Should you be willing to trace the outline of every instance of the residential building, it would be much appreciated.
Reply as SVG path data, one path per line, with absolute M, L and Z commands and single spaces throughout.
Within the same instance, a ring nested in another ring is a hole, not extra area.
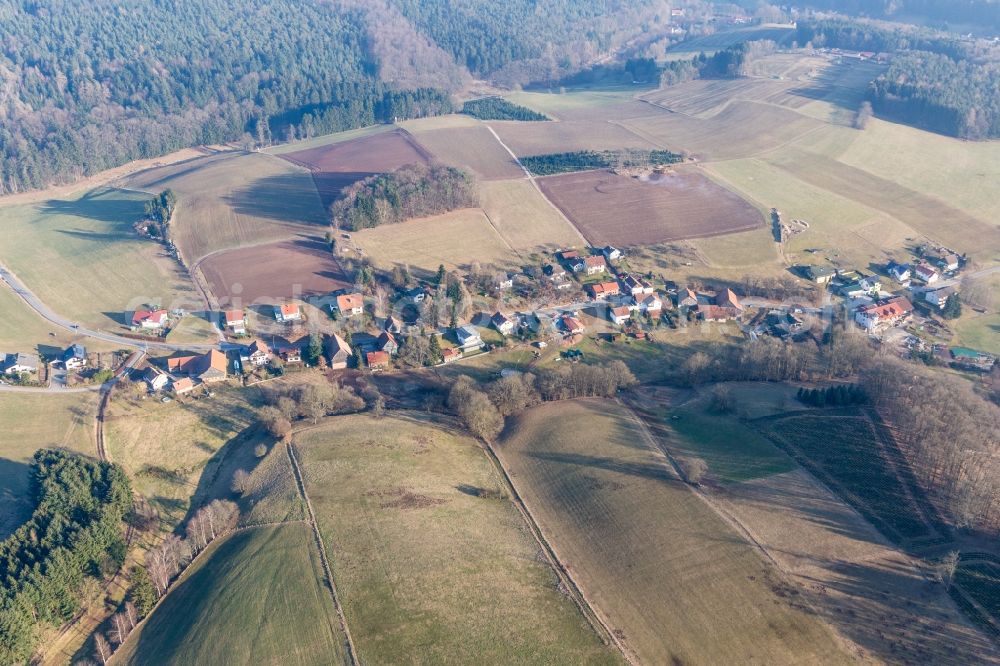
M 913 268 L 913 275 L 928 285 L 937 282 L 940 276 L 936 270 L 925 264 L 919 264 Z
M 244 310 L 229 310 L 224 312 L 224 322 L 225 328 L 230 330 L 235 335 L 242 335 L 246 333 L 246 318 Z
M 37 373 L 40 364 L 39 357 L 35 354 L 16 352 L 4 355 L 0 355 L 0 368 L 3 374 L 12 374 Z
M 87 353 L 85 347 L 79 344 L 72 344 L 63 353 L 61 359 L 66 370 L 75 370 L 86 366 L 88 362 Z
M 699 305 L 697 311 L 700 318 L 705 321 L 716 322 L 724 322 L 739 318 L 739 311 L 731 307 L 709 304 L 707 305 Z
M 260 340 L 256 340 L 245 348 L 245 356 L 248 362 L 253 365 L 258 367 L 266 365 L 270 360 L 272 355 L 272 351 L 267 344 Z
M 652 317 L 658 317 L 662 310 L 662 300 L 654 293 L 650 293 L 634 299 L 635 308 L 644 313 L 648 314 Z
M 276 345 L 272 350 L 274 354 L 281 358 L 284 363 L 291 364 L 301 363 L 301 347 L 297 345 Z
M 716 296 L 715 305 L 722 307 L 731 309 L 740 312 L 745 309 L 732 289 L 726 288 Z
M 954 271 L 959 269 L 960 265 L 960 258 L 954 254 L 947 254 L 940 258 L 939 263 L 943 270 L 948 271 Z
M 391 356 L 397 354 L 399 349 L 398 343 L 394 335 L 387 331 L 383 331 L 377 339 L 376 344 L 376 349 L 387 353 Z
M 564 250 L 557 253 L 559 260 L 567 263 L 571 263 L 580 258 L 579 252 L 575 250 Z
M 602 253 L 607 261 L 614 261 L 619 259 L 623 256 L 621 250 L 618 249 L 612 246 L 608 245 L 602 249 Z
M 570 289 L 573 283 L 564 276 L 566 275 L 558 275 L 551 278 L 552 283 L 556 290 L 563 290 Z
M 607 270 L 607 264 L 604 256 L 589 256 L 584 259 L 584 263 L 586 275 L 593 275 L 603 273 Z
M 620 294 L 619 284 L 613 280 L 608 282 L 596 283 L 587 285 L 587 292 L 596 300 L 605 300 L 609 298 Z
M 505 336 L 513 333 L 515 326 L 514 321 L 500 312 L 496 312 L 491 318 L 490 323 L 492 327 Z
M 933 290 L 924 292 L 924 300 L 929 303 L 940 309 L 944 307 L 948 298 L 953 294 L 957 293 L 957 289 L 953 287 L 949 286 Z
M 609 319 L 615 324 L 620 326 L 626 323 L 631 318 L 631 312 L 629 308 L 625 306 L 620 306 L 609 309 Z
M 301 321 L 302 315 L 300 308 L 295 304 L 282 304 L 284 305 L 274 306 L 273 310 L 276 321 L 280 323 L 286 323 L 290 322 Z
M 461 359 L 463 355 L 462 350 L 457 348 L 447 348 L 442 350 L 442 359 L 445 364 Z
M 389 316 L 383 323 L 383 330 L 395 335 L 402 332 L 403 323 L 397 318 L 393 316 Z
M 567 314 L 562 316 L 560 319 L 560 324 L 564 331 L 572 335 L 582 333 L 585 329 L 582 323 L 576 317 Z
M 807 266 L 804 270 L 806 278 L 817 284 L 826 284 L 830 282 L 836 274 L 835 270 L 829 267 L 823 266 Z
M 175 395 L 183 395 L 188 393 L 194 389 L 194 382 L 189 378 L 183 378 L 174 379 L 171 385 L 171 389 Z
M 699 305 L 697 295 L 691 288 L 686 288 L 679 291 L 677 295 L 677 304 L 678 308 L 693 308 Z
M 466 325 L 455 329 L 456 338 L 460 347 L 464 350 L 473 349 L 478 349 L 483 346 L 483 342 L 475 326 L 471 325 Z
M 654 289 L 651 283 L 640 277 L 631 275 L 625 275 L 622 279 L 624 289 L 634 297 L 639 297 L 645 294 L 652 294 Z
M 494 290 L 499 291 L 510 289 L 513 287 L 514 280 L 512 274 L 502 273 L 497 273 L 493 279 L 493 286 Z
M 389 367 L 390 357 L 388 353 L 381 351 L 373 351 L 366 354 L 366 362 L 369 369 L 373 372 L 386 369 Z
M 911 277 L 911 268 L 909 264 L 899 264 L 891 260 L 887 265 L 886 270 L 890 277 L 896 281 L 903 284 L 908 283 Z
M 336 307 L 342 317 L 350 317 L 362 314 L 364 311 L 364 299 L 362 295 L 358 293 L 350 293 L 337 296 L 336 303 Z
M 147 368 L 143 375 L 143 379 L 148 386 L 151 392 L 157 392 L 165 388 L 169 381 L 168 375 L 151 366 Z
M 138 310 L 134 312 L 131 320 L 133 328 L 148 329 L 154 330 L 163 328 L 168 323 L 168 314 L 166 310 L 160 309 L 155 310 Z
M 427 295 L 423 287 L 415 287 L 411 289 L 403 292 L 403 296 L 413 304 L 418 304 L 424 301 Z
M 855 320 L 861 327 L 870 332 L 877 329 L 895 325 L 899 323 L 913 311 L 912 304 L 904 297 L 893 298 L 863 306 L 855 312 Z
M 197 355 L 177 356 L 166 359 L 168 371 L 172 374 L 178 374 L 196 378 L 206 383 L 210 383 L 225 380 L 227 376 L 228 361 L 226 355 L 220 351 L 213 349 L 205 354 Z
M 335 333 L 330 337 L 328 345 L 328 352 L 330 363 L 330 368 L 335 369 L 345 369 L 353 355 L 352 347 L 339 335 Z

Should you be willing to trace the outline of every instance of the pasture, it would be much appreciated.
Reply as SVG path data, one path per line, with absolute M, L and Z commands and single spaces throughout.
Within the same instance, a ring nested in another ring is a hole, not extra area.
M 519 251 L 528 253 L 542 249 L 556 249 L 580 244 L 583 240 L 576 230 L 553 205 L 549 203 L 537 188 L 525 178 L 515 180 L 489 181 L 479 184 L 483 209 L 502 237 L 513 247 Z
M 352 279 L 345 274 L 322 237 L 301 236 L 296 239 L 235 249 L 210 256 L 201 263 L 199 267 L 210 289 L 220 304 L 266 305 L 293 298 L 324 294 L 349 285 Z
M 490 124 L 504 142 L 517 156 L 523 156 L 589 150 L 615 150 L 623 148 L 652 149 L 662 147 L 657 143 L 630 131 L 608 118 L 615 118 L 614 109 L 602 108 L 591 113 L 601 116 L 608 112 L 610 116 L 592 120 L 570 120 L 558 122 L 532 122 L 526 123 L 504 122 L 491 122 Z
M 306 523 L 291 523 L 236 532 L 215 542 L 185 573 L 142 626 L 132 633 L 110 664 L 142 664 L 243 663 L 284 665 L 347 664 L 345 641 L 329 593 L 322 581 L 323 574 L 313 534 Z
M 764 225 L 763 217 L 757 209 L 733 192 L 718 185 L 693 168 L 676 168 L 641 179 L 622 176 L 603 171 L 591 171 L 541 178 L 538 183 L 551 201 L 563 211 L 593 246 L 609 244 L 624 246 L 647 244 L 718 235 L 751 229 Z
M 480 208 L 459 210 L 432 217 L 409 220 L 401 224 L 381 226 L 352 233 L 350 243 L 379 268 L 389 270 L 395 265 L 407 265 L 424 271 L 433 272 L 442 264 L 447 268 L 466 267 L 475 262 L 482 264 L 507 265 L 516 260 L 517 254 L 498 232 Z
M 64 448 L 92 456 L 97 454 L 94 425 L 99 395 L 95 392 L 48 394 L 2 392 L 0 396 L 0 490 L 0 540 L 6 537 L 28 518 L 34 508 L 28 495 L 29 479 L 29 464 L 34 453 L 43 447 Z
M 281 152 L 280 158 L 310 170 L 325 211 L 331 203 L 338 198 L 342 189 L 369 176 L 394 170 L 408 164 L 430 162 L 433 156 L 413 141 L 408 132 L 398 129 L 394 131 L 372 133 L 364 137 L 332 143 L 328 143 L 292 152 Z
M 205 255 L 222 250 L 286 238 L 303 233 L 314 233 L 327 223 L 327 217 L 309 172 L 284 160 L 266 154 L 227 152 L 142 172 L 126 180 L 127 187 L 155 194 L 169 187 L 178 195 L 178 203 L 171 226 L 171 237 L 188 265 L 192 265 Z
M 295 444 L 304 478 L 330 557 L 346 618 L 362 663 L 398 663 L 416 660 L 427 663 L 620 663 L 619 654 L 602 643 L 571 600 L 557 589 L 558 581 L 507 495 L 502 481 L 476 441 L 453 433 L 422 413 L 393 414 L 378 421 L 366 415 L 338 417 L 297 434 Z
M 0 226 L 4 233 L 4 242 L 0 244 L 0 259 L 51 309 L 63 316 L 95 328 L 113 328 L 124 321 L 124 314 L 147 303 L 157 303 L 170 308 L 203 309 L 203 302 L 177 263 L 166 255 L 161 244 L 139 238 L 131 226 L 142 217 L 146 194 L 118 189 L 98 189 L 72 199 L 61 200 L 49 199 L 40 203 L 0 206 Z
M 63 349 L 73 342 L 83 342 L 90 351 L 113 350 L 120 346 L 85 338 L 49 323 L 37 314 L 18 296 L 4 284 L 0 284 L 0 311 L 3 315 L 0 319 L 0 352 L 23 351 L 27 352 L 52 354 Z
M 845 663 L 850 660 L 828 627 L 793 599 L 788 586 L 764 560 L 675 475 L 672 469 L 625 408 L 608 400 L 589 399 L 544 404 L 510 420 L 496 451 L 546 537 L 588 599 L 639 660 L 646 663 Z
M 987 314 L 983 315 L 973 314 L 972 316 L 964 317 L 955 325 L 957 339 L 960 344 L 977 350 L 1000 355 L 1000 314 Z
M 480 125 L 473 127 L 460 127 L 416 132 L 413 137 L 426 151 L 434 155 L 437 161 L 469 171 L 481 180 L 493 180 L 512 179 L 525 176 L 523 172 L 508 152 L 499 143 L 486 126 Z

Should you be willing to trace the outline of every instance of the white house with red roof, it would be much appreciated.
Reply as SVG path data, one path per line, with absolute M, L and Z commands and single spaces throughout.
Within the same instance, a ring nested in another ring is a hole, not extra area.
M 607 263 L 604 256 L 597 255 L 586 257 L 584 260 L 585 271 L 587 275 L 593 275 L 605 272 L 607 269 Z
M 241 335 L 246 333 L 246 319 L 245 312 L 241 309 L 237 310 L 229 310 L 224 312 L 224 326 L 236 335 Z
M 610 308 L 609 313 L 609 318 L 615 325 L 622 325 L 631 319 L 631 310 L 625 306 L 617 306 L 619 307 Z
M 860 307 L 855 313 L 855 320 L 861 327 L 870 332 L 877 329 L 896 325 L 913 311 L 913 307 L 909 300 L 904 297 L 897 297 L 891 299 L 880 301 Z
M 131 322 L 133 328 L 150 329 L 154 330 L 163 328 L 168 323 L 168 314 L 166 310 L 160 309 L 155 310 L 136 310 L 133 314 Z
M 276 321 L 280 323 L 292 322 L 297 321 L 301 321 L 302 317 L 301 311 L 298 305 L 294 304 L 282 304 L 284 305 L 274 306 L 274 313 Z
M 358 293 L 342 294 L 336 298 L 336 302 L 337 308 L 341 315 L 345 317 L 349 317 L 359 315 L 364 312 L 364 300 L 362 294 Z

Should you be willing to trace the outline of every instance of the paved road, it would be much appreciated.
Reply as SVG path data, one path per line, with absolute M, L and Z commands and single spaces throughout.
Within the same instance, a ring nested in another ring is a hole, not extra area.
M 43 318 L 52 324 L 73 333 L 85 336 L 89 338 L 136 349 L 170 351 L 207 351 L 218 347 L 214 344 L 174 344 L 165 342 L 136 340 L 104 331 L 86 328 L 73 321 L 59 315 L 49 308 L 8 269 L 0 263 L 0 280 L 13 290 L 26 304 Z

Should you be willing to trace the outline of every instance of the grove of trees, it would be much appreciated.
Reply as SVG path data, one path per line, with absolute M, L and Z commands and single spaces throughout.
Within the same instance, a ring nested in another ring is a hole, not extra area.
M 664 150 L 608 150 L 604 151 L 582 151 L 528 156 L 520 158 L 521 164 L 535 175 L 541 176 L 595 169 L 647 167 L 666 165 L 681 162 L 684 158 L 679 154 Z
M 545 121 L 550 119 L 545 115 L 523 106 L 515 104 L 500 97 L 488 97 L 466 101 L 462 108 L 462 113 L 472 116 L 481 120 Z

